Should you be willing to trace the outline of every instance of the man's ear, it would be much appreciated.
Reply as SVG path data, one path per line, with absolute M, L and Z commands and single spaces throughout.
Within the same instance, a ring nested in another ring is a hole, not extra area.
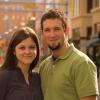
M 64 30 L 65 34 L 68 35 L 68 31 L 69 33 L 68 28 L 67 28 L 65 29 Z
M 69 33 L 69 29 L 68 26 L 65 30 L 66 33 Z

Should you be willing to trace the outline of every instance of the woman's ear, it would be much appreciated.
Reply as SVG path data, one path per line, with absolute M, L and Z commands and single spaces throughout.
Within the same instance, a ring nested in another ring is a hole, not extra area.
M 15 51 L 14 50 L 13 54 L 16 55 Z

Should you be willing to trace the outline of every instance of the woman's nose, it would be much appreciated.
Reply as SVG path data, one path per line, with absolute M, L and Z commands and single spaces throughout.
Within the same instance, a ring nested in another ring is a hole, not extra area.
M 30 49 L 28 48 L 26 48 L 25 51 L 25 53 L 30 53 Z

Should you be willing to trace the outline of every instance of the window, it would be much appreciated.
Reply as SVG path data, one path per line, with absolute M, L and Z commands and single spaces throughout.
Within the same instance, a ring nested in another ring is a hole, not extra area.
M 86 35 L 87 39 L 90 39 L 92 34 L 92 27 L 87 27 L 87 37 Z
M 75 28 L 74 30 L 73 28 L 73 37 L 76 38 L 80 37 L 80 29 L 79 28 Z
M 80 47 L 79 43 L 80 45 L 80 28 L 76 28 L 74 29 L 73 30 L 73 35 L 72 39 L 75 46 L 75 47 L 79 49 Z
M 94 35 L 97 36 L 98 36 L 98 34 L 100 31 L 100 23 L 96 23 L 94 26 L 94 31 L 95 31 Z
M 87 0 L 87 13 L 90 13 L 92 8 L 93 8 L 93 0 Z
M 79 0 L 75 0 L 75 10 L 74 15 L 77 16 L 79 15 Z
M 96 0 L 96 7 L 100 7 L 100 0 Z
M 68 15 L 68 0 L 65 0 L 65 6 L 66 4 L 65 9 L 66 15 Z

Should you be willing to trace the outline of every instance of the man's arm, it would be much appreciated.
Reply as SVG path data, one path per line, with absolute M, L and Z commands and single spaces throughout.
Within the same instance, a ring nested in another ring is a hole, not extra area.
M 97 96 L 86 96 L 88 97 L 84 97 L 79 100 L 97 100 Z

